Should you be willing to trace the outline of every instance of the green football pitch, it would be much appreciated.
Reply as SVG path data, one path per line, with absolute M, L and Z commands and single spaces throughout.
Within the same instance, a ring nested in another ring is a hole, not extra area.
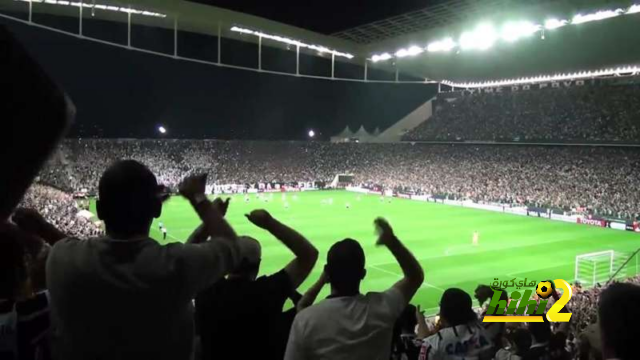
M 640 236 L 634 233 L 541 219 L 396 198 L 382 202 L 379 196 L 363 195 L 342 191 L 316 191 L 286 194 L 287 209 L 281 193 L 274 193 L 269 201 L 258 200 L 254 193 L 246 203 L 243 195 L 233 195 L 227 218 L 238 234 L 251 236 L 259 240 L 263 248 L 261 274 L 271 274 L 285 266 L 293 257 L 290 251 L 267 232 L 253 226 L 243 215 L 254 209 L 264 208 L 280 221 L 296 229 L 308 238 L 320 250 L 320 257 L 312 273 L 299 290 L 303 291 L 317 279 L 326 261 L 326 253 L 334 242 L 349 237 L 359 241 L 365 250 L 367 273 L 361 291 L 383 291 L 401 278 L 401 270 L 387 249 L 375 246 L 374 219 L 380 215 L 388 220 L 401 240 L 413 253 L 424 268 L 425 282 L 412 301 L 432 314 L 436 313 L 439 299 L 444 289 L 457 286 L 472 294 L 477 284 L 491 284 L 494 280 L 527 279 L 537 281 L 560 278 L 573 281 L 576 255 L 608 250 L 630 253 L 640 246 Z M 152 226 L 152 236 L 161 243 L 186 240 L 200 220 L 185 199 L 174 197 L 165 204 L 162 215 Z M 163 240 L 158 228 L 158 221 L 162 221 L 168 230 L 167 240 Z M 473 231 L 479 232 L 479 245 L 472 246 Z M 318 299 L 324 298 L 329 292 L 326 286 Z

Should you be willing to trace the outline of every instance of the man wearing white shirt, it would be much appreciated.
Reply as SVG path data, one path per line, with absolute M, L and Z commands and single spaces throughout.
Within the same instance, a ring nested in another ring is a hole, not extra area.
M 386 291 L 380 293 L 372 292 L 360 294 L 360 284 L 366 275 L 364 250 L 356 240 L 346 239 L 334 244 L 329 251 L 323 275 L 319 281 L 309 289 L 298 304 L 299 311 L 292 326 L 284 360 L 324 359 L 339 360 L 361 360 L 389 359 L 393 328 L 395 321 L 423 282 L 424 277 L 423 270 L 415 258 L 394 234 L 392 228 L 384 219 L 378 218 L 375 222 L 379 236 L 377 244 L 386 246 L 399 263 L 403 273 L 403 278 Z M 331 285 L 331 295 L 316 305 L 303 309 L 307 305 L 311 304 L 324 284 L 325 280 Z
M 47 277 L 51 298 L 51 307 L 54 330 L 54 354 L 56 358 L 68 360 L 79 359 L 191 359 L 193 343 L 193 309 L 192 300 L 198 292 L 208 287 L 238 265 L 240 257 L 235 232 L 224 219 L 218 202 L 209 202 L 204 194 L 206 175 L 189 177 L 180 185 L 180 193 L 190 201 L 212 240 L 201 244 L 173 244 L 162 246 L 148 236 L 152 221 L 161 215 L 162 199 L 155 176 L 147 167 L 135 161 L 127 160 L 117 162 L 106 170 L 99 183 L 98 217 L 105 222 L 107 236 L 83 241 L 71 238 L 57 242 L 51 251 L 47 264 Z

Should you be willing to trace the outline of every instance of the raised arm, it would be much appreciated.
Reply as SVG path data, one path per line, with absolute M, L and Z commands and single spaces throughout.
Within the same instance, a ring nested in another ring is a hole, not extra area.
M 275 219 L 266 210 L 255 210 L 246 216 L 253 224 L 268 231 L 285 245 L 296 256 L 284 269 L 288 274 L 294 290 L 307 278 L 313 268 L 318 258 L 318 251 L 307 239 L 296 231 Z
M 413 255 L 400 241 L 395 235 L 392 228 L 386 220 L 382 218 L 377 218 L 375 222 L 376 227 L 379 237 L 376 245 L 383 245 L 387 247 L 395 258 L 402 270 L 404 277 L 392 286 L 401 292 L 404 296 L 406 301 L 409 302 L 423 282 L 424 278 L 423 269 Z
M 236 234 L 232 227 L 225 220 L 218 206 L 208 200 L 204 194 L 206 175 L 187 177 L 179 187 L 180 193 L 190 201 L 202 221 L 204 230 L 200 236 L 211 237 L 216 241 L 207 241 L 197 244 L 188 244 L 179 248 L 184 259 L 183 264 L 185 275 L 184 291 L 186 296 L 191 299 L 196 294 L 211 285 L 238 266 L 241 256 Z
M 326 283 L 326 279 L 324 271 L 323 271 L 316 283 L 315 283 L 309 288 L 298 302 L 296 306 L 297 312 L 299 312 L 308 307 L 312 305 L 315 301 L 319 293 Z
M 204 224 L 200 224 L 192 233 L 189 237 L 186 242 L 186 244 L 197 244 L 201 243 L 206 242 L 209 237 L 208 230 L 205 226 Z
M 186 177 L 179 187 L 179 193 L 188 199 L 200 218 L 206 230 L 205 234 L 213 238 L 217 237 L 221 237 L 232 240 L 236 240 L 237 236 L 233 228 L 227 222 L 224 218 L 224 216 L 216 206 L 206 198 L 205 189 L 207 174 L 192 176 Z
M 416 338 L 421 340 L 433 334 L 435 332 L 431 331 L 431 330 L 426 322 L 426 319 L 424 315 L 424 311 L 422 311 L 420 305 L 418 305 L 416 309 L 417 331 Z
M 209 238 L 209 231 L 206 227 L 204 222 L 197 227 L 189 237 L 186 242 L 188 244 L 196 244 L 206 242 Z M 217 197 L 213 202 L 214 207 L 218 210 L 218 212 L 225 216 L 229 205 L 230 199 L 228 198 L 224 201 Z

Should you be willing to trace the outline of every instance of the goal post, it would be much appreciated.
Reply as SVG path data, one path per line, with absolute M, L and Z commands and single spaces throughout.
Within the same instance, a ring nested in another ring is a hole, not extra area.
M 607 250 L 605 251 L 577 255 L 575 259 L 575 275 L 574 279 L 586 287 L 592 287 L 599 283 L 606 283 L 609 279 L 616 271 L 620 257 L 616 258 L 616 254 L 614 250 Z

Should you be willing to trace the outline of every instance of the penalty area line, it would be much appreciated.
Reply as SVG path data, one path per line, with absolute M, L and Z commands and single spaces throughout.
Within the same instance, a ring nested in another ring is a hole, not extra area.
M 369 265 L 369 267 L 382 272 L 392 275 L 402 278 L 403 276 L 400 274 L 390 271 L 384 269 L 374 265 Z M 421 287 L 428 287 L 436 289 L 442 292 L 446 291 L 445 290 L 441 288 L 431 284 L 427 282 L 423 282 L 423 284 L 421 284 Z

